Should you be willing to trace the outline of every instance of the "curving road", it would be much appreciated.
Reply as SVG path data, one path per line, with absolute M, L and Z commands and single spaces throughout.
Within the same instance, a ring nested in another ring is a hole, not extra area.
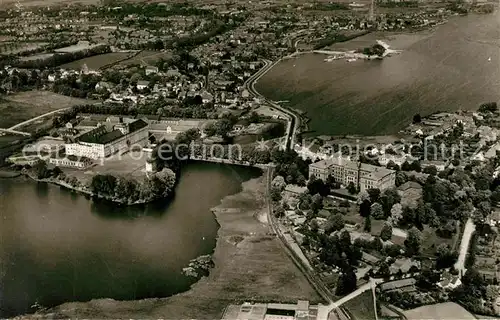
M 298 256 L 295 253 L 288 243 L 283 234 L 281 229 L 278 225 L 276 219 L 272 213 L 270 194 L 273 169 L 271 166 L 267 171 L 267 196 L 268 202 L 267 219 L 272 233 L 276 234 L 280 241 L 285 251 L 292 261 L 299 269 L 318 294 L 327 302 L 327 305 L 319 305 L 317 320 L 325 320 L 329 319 L 332 312 L 337 312 L 346 313 L 343 309 L 342 305 L 352 299 L 369 290 L 373 290 L 379 284 L 383 283 L 384 279 L 370 278 L 369 282 L 359 287 L 354 291 L 340 299 L 335 301 L 335 296 L 317 276 L 314 270 L 310 266 L 306 266 Z
M 64 108 L 52 111 L 39 116 L 33 118 L 22 122 L 15 125 L 7 129 L 8 130 L 12 131 L 16 129 L 25 125 L 30 124 L 30 123 L 43 118 L 50 115 L 65 111 L 70 109 L 73 107 L 67 107 L 69 108 Z
M 319 306 L 317 319 L 322 320 L 328 320 L 331 312 L 345 312 L 342 308 L 343 304 L 368 290 L 373 290 L 379 284 L 385 281 L 381 279 L 370 278 L 369 282 L 342 298 L 335 301 L 334 295 L 317 276 L 313 269 L 305 265 L 302 261 L 295 253 L 286 240 L 272 212 L 270 196 L 271 185 L 273 168 L 272 167 L 267 170 L 267 193 L 268 205 L 267 216 L 269 225 L 271 230 L 279 239 L 287 254 L 303 274 L 316 291 L 328 304 Z M 283 113 L 288 117 L 288 121 L 285 146 L 286 150 L 293 148 L 296 134 L 300 125 L 300 117 L 290 110 L 281 106 L 275 102 L 266 98 L 255 89 L 255 83 L 286 56 L 274 63 L 268 60 L 263 60 L 265 65 L 244 82 L 244 86 L 252 95 L 262 100 Z
M 273 168 L 269 168 L 267 171 L 267 198 L 268 204 L 267 217 L 270 228 L 272 233 L 276 234 L 280 241 L 287 254 L 303 274 L 311 285 L 322 298 L 330 304 L 333 303 L 334 296 L 321 280 L 317 277 L 314 271 L 309 267 L 305 265 L 299 257 L 297 257 L 295 253 L 286 240 L 282 232 L 281 228 L 279 228 L 278 223 L 276 219 L 272 213 L 272 209 L 270 196 L 271 184 L 273 174 Z
M 250 78 L 245 81 L 244 86 L 253 96 L 257 97 L 283 113 L 288 117 L 288 121 L 286 137 L 285 149 L 288 150 L 294 146 L 295 140 L 295 136 L 297 132 L 300 125 L 300 118 L 293 112 L 288 109 L 281 106 L 277 103 L 273 101 L 266 98 L 255 89 L 255 83 L 263 76 L 273 67 L 283 59 L 283 58 L 273 63 L 268 60 L 263 60 L 265 65 L 260 70 L 253 74 Z
M 31 134 L 26 132 L 18 131 L 10 129 L 8 129 L 0 128 L 0 133 L 7 133 L 20 135 L 27 136 L 31 136 Z

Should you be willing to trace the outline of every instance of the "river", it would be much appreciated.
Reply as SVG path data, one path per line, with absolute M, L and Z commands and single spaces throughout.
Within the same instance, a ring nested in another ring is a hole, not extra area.
M 52 185 L 37 183 L 23 179 L 0 179 L 0 318 L 31 312 L 30 306 L 37 302 L 46 308 L 70 301 L 86 301 L 96 298 L 111 298 L 119 300 L 126 300 L 168 296 L 188 289 L 194 280 L 183 275 L 181 271 L 192 259 L 204 254 L 212 253 L 215 246 L 218 225 L 210 209 L 219 204 L 222 198 L 240 191 L 242 182 L 261 175 L 260 169 L 196 162 L 187 164 L 183 169 L 174 199 L 138 207 L 121 207 L 107 203 L 91 201 L 82 196 Z
M 309 127 L 313 135 L 332 135 L 355 134 L 370 135 L 395 133 L 407 125 L 416 113 L 425 115 L 438 111 L 468 110 L 477 108 L 482 102 L 500 101 L 500 12 L 487 15 L 471 15 L 464 17 L 454 17 L 447 23 L 438 27 L 435 31 L 415 34 L 401 34 L 381 33 L 371 34 L 349 42 L 333 45 L 333 49 L 355 49 L 375 44 L 376 39 L 385 40 L 394 49 L 403 49 L 403 53 L 381 60 L 348 62 L 344 60 L 325 62 L 326 54 L 305 54 L 279 63 L 257 82 L 256 89 L 272 100 L 289 100 L 287 106 L 306 111 L 310 120 Z

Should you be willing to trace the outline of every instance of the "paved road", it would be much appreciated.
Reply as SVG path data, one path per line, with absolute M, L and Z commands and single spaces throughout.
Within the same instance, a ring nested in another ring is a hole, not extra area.
M 469 218 L 466 223 L 462 237 L 462 240 L 460 246 L 460 250 L 458 259 L 454 266 L 459 272 L 459 274 L 463 276 L 464 275 L 466 270 L 464 265 L 468 250 L 471 238 L 475 230 L 475 225 L 472 220 L 473 219 Z
M 273 67 L 282 60 L 281 59 L 273 63 L 268 60 L 264 60 L 265 66 L 258 71 L 254 74 L 246 81 L 244 85 L 251 94 L 269 104 L 283 113 L 289 118 L 287 129 L 285 148 L 288 150 L 294 147 L 295 140 L 295 136 L 299 126 L 300 126 L 300 118 L 293 112 L 288 109 L 281 106 L 275 102 L 271 100 L 267 99 L 258 92 L 255 88 L 255 83 Z
M 267 172 L 267 194 L 268 204 L 267 217 L 270 228 L 273 233 L 277 235 L 285 251 L 290 258 L 293 262 L 299 269 L 304 275 L 308 281 L 320 296 L 331 305 L 333 301 L 334 296 L 321 280 L 317 277 L 314 271 L 309 267 L 304 265 L 300 258 L 296 256 L 292 248 L 290 247 L 277 223 L 276 219 L 272 213 L 272 209 L 270 197 L 271 184 L 273 173 L 273 168 L 269 168 Z
M 30 133 L 18 131 L 10 129 L 6 129 L 0 128 L 0 133 L 8 133 L 20 135 L 28 136 L 32 135 Z
M 331 302 L 326 306 L 322 306 L 318 309 L 318 313 L 317 320 L 327 320 L 330 313 L 334 312 L 334 311 L 338 312 L 340 310 L 337 308 L 342 308 L 343 304 L 355 298 L 366 291 L 374 289 L 377 285 L 385 281 L 382 279 L 378 279 L 370 278 L 369 282 L 357 288 L 358 289 L 340 299 L 336 301 Z
M 268 203 L 267 218 L 272 232 L 277 235 L 287 254 L 303 274 L 316 291 L 328 304 L 326 305 L 319 305 L 317 320 L 328 320 L 330 313 L 334 311 L 344 313 L 342 305 L 348 301 L 358 296 L 364 292 L 372 289 L 385 281 L 382 279 L 370 278 L 369 282 L 361 286 L 351 293 L 338 300 L 334 301 L 335 296 L 333 294 L 325 285 L 322 280 L 318 278 L 314 270 L 309 266 L 304 265 L 300 258 L 297 257 L 287 242 L 272 212 L 271 200 L 269 195 L 270 193 L 273 169 L 272 167 L 267 170 L 267 181 Z
M 7 129 L 10 130 L 14 130 L 25 125 L 30 124 L 30 123 L 38 120 L 50 115 L 58 113 L 71 109 L 73 107 L 67 107 L 69 108 L 64 108 L 52 111 L 39 116 L 33 118 L 22 122 L 15 125 Z

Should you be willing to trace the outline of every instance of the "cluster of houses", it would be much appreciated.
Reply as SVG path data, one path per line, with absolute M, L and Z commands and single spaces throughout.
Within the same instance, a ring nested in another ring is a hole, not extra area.
M 410 125 L 400 133 L 406 136 L 398 142 L 386 144 L 374 145 L 361 151 L 366 156 L 377 161 L 380 166 L 396 165 L 400 167 L 405 163 L 411 163 L 418 160 L 422 169 L 433 165 L 439 172 L 454 166 L 452 154 L 460 156 L 460 165 L 465 165 L 467 161 L 478 161 L 482 162 L 496 157 L 500 149 L 500 119 L 484 121 L 484 116 L 477 112 L 458 112 L 433 114 L 419 122 Z M 318 162 L 311 164 L 310 173 L 324 180 L 329 174 L 345 185 L 350 182 L 359 183 L 361 189 L 373 186 L 383 189 L 392 186 L 392 178 L 385 181 L 381 179 L 387 172 L 374 166 L 362 164 L 359 171 L 380 171 L 375 175 L 379 180 L 370 183 L 364 181 L 363 174 L 357 175 L 356 165 L 351 159 L 352 155 L 344 153 L 339 149 L 342 145 L 332 137 L 321 136 L 302 144 L 298 144 L 294 147 L 296 152 L 305 159 L 309 158 Z M 409 152 L 420 149 L 428 151 L 421 151 L 417 154 Z M 460 136 L 453 135 L 459 126 Z M 494 174 L 498 175 L 499 169 Z M 412 145 L 412 149 L 407 148 Z

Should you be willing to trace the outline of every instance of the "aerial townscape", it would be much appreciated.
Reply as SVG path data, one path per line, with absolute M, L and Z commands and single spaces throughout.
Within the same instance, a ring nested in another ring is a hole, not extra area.
M 276 0 L 254 1 L 232 0 L 7 0 L 0 4 L 0 318 L 29 319 L 190 319 L 259 320 L 500 319 L 500 92 L 500 48 L 498 0 Z

